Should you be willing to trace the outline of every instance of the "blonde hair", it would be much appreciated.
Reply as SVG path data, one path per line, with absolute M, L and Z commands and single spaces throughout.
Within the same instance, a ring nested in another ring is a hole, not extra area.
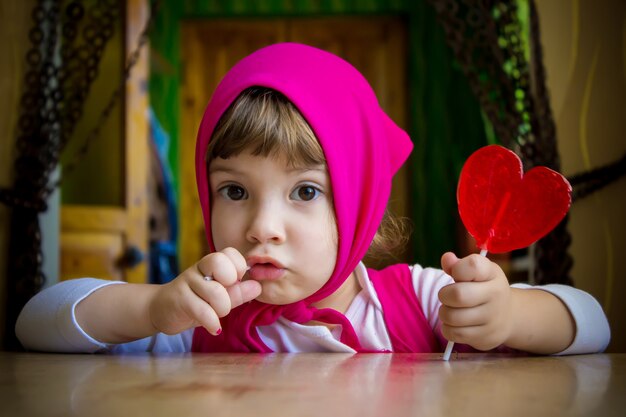
M 367 265 L 371 263 L 378 267 L 383 267 L 386 260 L 400 261 L 404 257 L 406 248 L 412 231 L 412 226 L 408 218 L 404 217 L 399 217 L 387 209 L 384 214 L 378 229 L 369 248 L 365 256 L 364 261 Z
M 252 87 L 243 91 L 221 118 L 215 129 L 207 150 L 207 162 L 217 157 L 226 159 L 245 150 L 257 156 L 276 157 L 283 155 L 288 155 L 289 163 L 296 167 L 319 165 L 326 165 L 326 160 L 322 149 L 313 131 L 297 109 L 283 94 L 271 89 L 259 87 Z
M 265 87 L 250 87 L 242 92 L 222 116 L 215 128 L 206 153 L 207 167 L 214 158 L 228 158 L 249 150 L 255 156 L 276 157 L 287 155 L 289 163 L 294 167 L 302 167 L 318 165 L 326 165 L 326 160 L 320 144 L 308 123 L 294 105 L 280 92 Z M 402 249 L 408 240 L 409 228 L 405 220 L 397 217 L 387 210 L 365 258 L 375 262 L 387 258 L 397 258 L 397 251 Z

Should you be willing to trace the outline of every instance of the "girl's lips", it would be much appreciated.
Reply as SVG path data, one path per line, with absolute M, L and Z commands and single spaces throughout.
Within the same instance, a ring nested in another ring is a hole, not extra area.
M 248 274 L 251 279 L 260 281 L 265 280 L 275 280 L 280 278 L 284 273 L 286 269 L 278 267 L 271 263 L 256 263 L 250 267 Z

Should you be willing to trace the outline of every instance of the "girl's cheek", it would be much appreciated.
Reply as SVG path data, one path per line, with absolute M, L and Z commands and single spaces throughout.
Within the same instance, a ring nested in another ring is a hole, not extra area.
M 214 243 L 217 249 L 218 244 L 223 248 L 231 246 L 238 249 L 242 242 L 245 241 L 246 231 L 238 225 L 243 223 L 230 215 L 227 222 L 212 223 L 212 227 L 214 224 L 213 233 Z

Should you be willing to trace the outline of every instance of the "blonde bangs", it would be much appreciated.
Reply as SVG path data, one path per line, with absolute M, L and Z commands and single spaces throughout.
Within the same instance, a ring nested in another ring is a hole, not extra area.
M 224 114 L 216 126 L 212 139 L 207 150 L 207 161 L 217 158 L 227 158 L 238 155 L 245 151 L 257 156 L 272 157 L 278 157 L 285 156 L 292 167 L 304 167 L 325 164 L 325 160 L 322 148 L 310 127 L 298 110 L 285 96 L 275 90 L 259 87 L 252 87 L 243 91 Z

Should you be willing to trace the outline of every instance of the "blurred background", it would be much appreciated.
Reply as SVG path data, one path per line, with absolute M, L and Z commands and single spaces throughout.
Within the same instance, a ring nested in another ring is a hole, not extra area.
M 410 134 L 416 149 L 395 180 L 390 209 L 412 221 L 414 232 L 406 249 L 377 264 L 400 261 L 438 267 L 440 255 L 449 249 L 463 255 L 475 251 L 474 241 L 463 229 L 456 207 L 456 185 L 463 162 L 476 148 L 495 142 L 517 151 L 527 168 L 543 164 L 559 170 L 574 184 L 574 201 L 567 220 L 552 234 L 527 250 L 494 256 L 513 281 L 572 284 L 593 294 L 604 307 L 612 328 L 611 352 L 626 352 L 626 304 L 618 300 L 626 293 L 625 274 L 619 260 L 626 252 L 626 182 L 623 177 L 626 146 L 626 6 L 621 0 L 512 0 L 508 1 L 366 0 L 288 1 L 99 0 L 65 1 L 3 0 L 0 4 L 0 31 L 4 53 L 0 63 L 0 288 L 0 342 L 5 349 L 18 349 L 12 327 L 21 307 L 38 290 L 61 280 L 87 276 L 136 282 L 166 283 L 208 252 L 197 196 L 193 160 L 196 131 L 206 104 L 219 80 L 236 61 L 264 45 L 286 41 L 307 43 L 334 52 L 354 64 L 371 83 L 387 113 Z

